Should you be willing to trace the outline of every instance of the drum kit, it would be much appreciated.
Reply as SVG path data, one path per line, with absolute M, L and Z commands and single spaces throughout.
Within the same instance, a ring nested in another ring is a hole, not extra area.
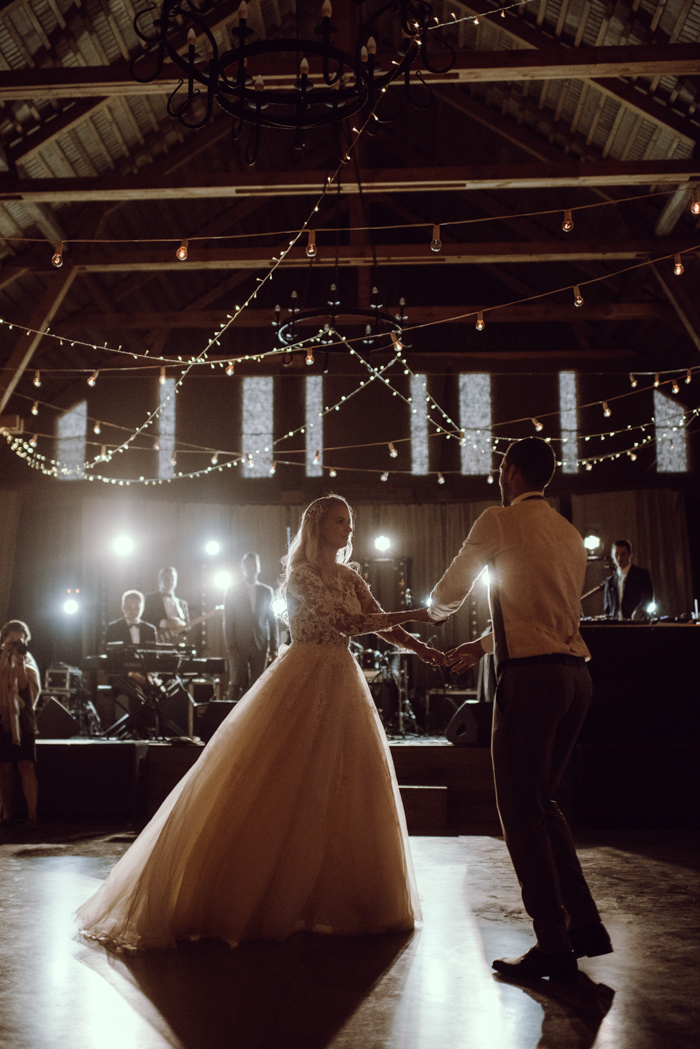
M 385 729 L 389 733 L 403 736 L 409 733 L 423 734 L 419 726 L 409 698 L 408 667 L 408 657 L 415 653 L 393 649 L 384 651 L 364 647 L 360 642 L 350 641 L 350 650 L 360 667 L 372 694 Z

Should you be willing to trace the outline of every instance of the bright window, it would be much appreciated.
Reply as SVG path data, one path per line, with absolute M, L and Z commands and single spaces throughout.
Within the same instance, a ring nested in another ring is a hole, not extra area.
M 56 457 L 58 461 L 58 479 L 67 481 L 82 479 L 84 475 L 83 465 L 86 458 L 87 408 L 86 401 L 82 401 L 71 410 L 59 416 L 57 426 L 57 442 Z
M 464 432 L 464 444 L 460 447 L 461 471 L 463 475 L 488 475 L 492 469 L 492 443 L 491 424 L 492 420 L 491 397 L 491 379 L 488 373 L 459 374 L 459 399 L 460 427 Z

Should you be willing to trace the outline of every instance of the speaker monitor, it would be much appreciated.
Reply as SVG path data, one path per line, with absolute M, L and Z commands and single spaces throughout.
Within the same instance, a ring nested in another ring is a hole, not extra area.
M 37 716 L 37 727 L 39 736 L 43 738 L 58 739 L 66 739 L 79 734 L 79 725 L 69 711 L 54 697 L 50 696 L 45 702 Z
M 493 710 L 492 704 L 484 703 L 475 703 L 468 701 L 460 706 L 451 719 L 445 731 L 445 735 L 449 742 L 456 746 L 475 746 L 484 747 L 489 745 Z

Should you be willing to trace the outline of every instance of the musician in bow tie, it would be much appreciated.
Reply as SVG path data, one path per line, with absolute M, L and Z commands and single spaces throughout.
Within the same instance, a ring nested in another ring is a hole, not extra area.
M 143 619 L 154 624 L 158 631 L 158 641 L 168 641 L 182 639 L 184 632 L 190 621 L 189 611 L 187 602 L 176 595 L 176 590 L 178 575 L 174 567 L 168 566 L 161 569 L 158 574 L 159 590 L 146 595 Z
M 137 590 L 128 590 L 122 596 L 121 605 L 122 617 L 109 623 L 105 635 L 105 646 L 110 643 L 119 642 L 131 645 L 147 645 L 156 643 L 156 628 L 149 622 L 144 620 L 143 616 L 145 600 L 143 594 Z

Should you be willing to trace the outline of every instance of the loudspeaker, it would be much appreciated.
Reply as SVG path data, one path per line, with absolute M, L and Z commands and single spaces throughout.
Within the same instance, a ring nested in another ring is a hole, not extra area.
M 54 697 L 50 695 L 37 715 L 37 727 L 39 736 L 46 739 L 65 739 L 79 734 L 79 725 L 68 710 Z
M 485 747 L 489 745 L 493 712 L 493 704 L 477 703 L 466 701 L 457 709 L 444 732 L 449 742 L 456 746 L 474 746 Z

